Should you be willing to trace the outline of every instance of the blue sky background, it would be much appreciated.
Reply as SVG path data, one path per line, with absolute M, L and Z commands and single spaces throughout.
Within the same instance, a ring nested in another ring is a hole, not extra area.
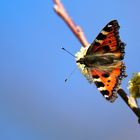
M 80 49 L 81 45 L 65 24 L 53 11 L 53 1 L 49 0 L 1 0 L 0 3 L 0 139 L 4 140 L 86 140 L 103 139 L 112 140 L 124 139 L 131 140 L 140 140 L 140 127 L 135 116 L 132 112 L 119 97 L 114 104 L 108 103 L 100 94 L 94 85 L 90 85 L 77 69 L 66 84 L 64 80 L 76 66 L 73 58 L 61 50 L 61 45 L 75 54 Z M 140 71 L 140 66 L 139 62 L 140 58 L 140 46 L 139 42 L 140 38 L 140 15 L 140 1 L 138 0 L 89 0 L 83 1 L 79 0 L 75 1 L 62 0 L 67 10 L 76 23 L 82 27 L 89 42 L 92 42 L 103 27 L 112 19 L 117 19 L 121 27 L 120 32 L 121 39 L 127 44 L 126 49 L 125 61 L 127 68 L 128 79 L 123 80 L 122 87 L 128 92 L 126 87 L 127 83 L 133 72 L 137 72 Z

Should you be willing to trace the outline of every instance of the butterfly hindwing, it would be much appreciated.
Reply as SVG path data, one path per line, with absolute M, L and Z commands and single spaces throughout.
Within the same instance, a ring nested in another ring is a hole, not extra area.
M 119 64 L 117 64 L 111 72 L 105 72 L 98 69 L 89 69 L 89 75 L 93 78 L 93 82 L 94 82 L 98 89 L 106 99 L 112 102 L 117 98 L 117 91 L 121 83 L 121 81 L 125 76 L 125 72 L 124 74 L 125 68 L 124 64 L 123 62 L 119 62 Z

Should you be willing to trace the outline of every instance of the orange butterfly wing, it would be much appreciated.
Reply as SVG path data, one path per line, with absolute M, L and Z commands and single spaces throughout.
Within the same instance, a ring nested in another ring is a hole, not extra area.
M 124 64 L 125 63 L 121 62 L 120 63 L 116 65 L 112 71 L 113 72 L 107 73 L 103 72 L 98 69 L 91 69 L 90 68 L 89 73 L 92 77 L 94 82 L 98 89 L 102 94 L 105 98 L 111 102 L 113 102 L 117 97 L 117 91 L 121 83 L 121 81 L 125 76 L 125 72 L 124 74 L 125 68 Z
M 114 63 L 112 67 L 111 71 L 103 71 L 97 67 L 95 68 L 88 68 L 89 74 L 93 79 L 94 82 L 98 89 L 106 99 L 112 102 L 117 98 L 116 94 L 119 87 L 123 78 L 126 77 L 125 70 L 125 66 L 123 62 L 120 60 L 123 60 L 124 56 L 124 48 L 125 44 L 122 42 L 121 41 L 119 35 L 119 25 L 116 19 L 107 24 L 99 34 L 94 41 L 90 46 L 87 51 L 86 55 L 103 54 L 107 53 L 111 53 L 117 58 L 118 62 Z

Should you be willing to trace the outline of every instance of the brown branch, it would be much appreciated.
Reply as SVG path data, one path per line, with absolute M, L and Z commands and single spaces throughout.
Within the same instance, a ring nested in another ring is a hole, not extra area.
M 87 47 L 89 44 L 84 34 L 84 33 L 80 27 L 75 24 L 74 23 L 66 11 L 64 7 L 60 1 L 61 0 L 54 0 L 55 6 L 54 4 L 54 9 L 57 14 L 61 17 L 71 30 L 74 34 L 76 37 L 84 47 Z M 130 102 L 129 103 L 129 98 L 123 89 L 119 89 L 118 92 L 119 96 L 120 95 L 123 100 L 129 107 L 134 113 L 138 118 L 138 122 L 140 123 L 140 108 L 132 106 Z
M 119 88 L 118 93 L 124 101 L 128 106 L 135 114 L 138 118 L 138 122 L 140 123 L 140 108 L 132 106 L 130 102 L 129 103 L 129 98 L 123 89 L 120 89 Z
M 85 36 L 84 33 L 80 27 L 75 24 L 66 11 L 64 7 L 60 1 L 61 0 L 54 0 L 55 6 L 54 4 L 54 9 L 57 14 L 62 18 L 69 27 L 76 37 L 84 47 L 88 46 L 89 45 L 88 41 L 87 41 Z

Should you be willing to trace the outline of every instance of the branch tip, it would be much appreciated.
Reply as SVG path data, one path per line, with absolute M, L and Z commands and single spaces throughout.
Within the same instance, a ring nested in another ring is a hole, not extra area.
M 68 14 L 65 9 L 63 5 L 60 1 L 61 0 L 54 0 L 55 5 L 54 3 L 54 9 L 56 13 L 60 16 L 69 27 L 74 34 L 81 44 L 85 47 L 89 45 L 88 41 L 87 41 L 85 36 L 84 33 L 80 27 L 81 26 L 77 26 L 76 23 L 75 25 L 73 21 Z

